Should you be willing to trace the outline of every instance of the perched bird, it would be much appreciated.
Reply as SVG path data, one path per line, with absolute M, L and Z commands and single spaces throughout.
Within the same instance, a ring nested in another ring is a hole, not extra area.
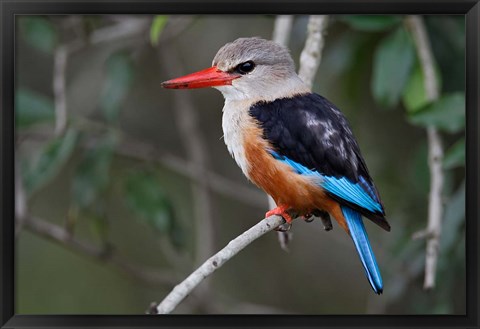
M 267 212 L 266 216 L 281 215 L 288 224 L 296 217 L 310 218 L 312 214 L 324 216 L 329 213 L 352 238 L 369 281 L 375 293 L 380 294 L 383 290 L 382 278 L 363 223 L 362 216 L 368 218 L 385 230 L 390 231 L 382 202 L 362 156 L 357 142 L 345 117 L 331 102 L 310 90 L 296 73 L 294 63 L 287 49 L 271 41 L 258 38 L 240 38 L 223 46 L 217 53 L 210 68 L 161 83 L 164 88 L 184 89 L 210 87 L 218 89 L 225 98 L 222 123 L 225 144 L 237 163 L 248 178 L 272 197 L 278 207 Z

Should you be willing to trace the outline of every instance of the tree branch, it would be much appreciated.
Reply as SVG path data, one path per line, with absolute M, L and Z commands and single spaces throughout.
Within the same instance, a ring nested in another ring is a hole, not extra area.
M 62 135 L 66 129 L 68 118 L 66 94 L 66 73 L 69 56 L 89 45 L 94 45 L 106 42 L 110 42 L 123 39 L 131 38 L 136 41 L 133 37 L 144 32 L 148 25 L 148 19 L 144 18 L 124 18 L 118 23 L 110 26 L 95 30 L 86 40 L 79 38 L 57 47 L 54 53 L 53 78 L 53 87 L 55 110 L 55 135 L 58 136 Z
M 55 107 L 55 135 L 58 136 L 62 135 L 65 131 L 67 126 L 67 118 L 66 95 L 66 71 L 68 54 L 67 47 L 62 45 L 55 50 L 54 57 L 53 80 L 53 88 Z
M 99 261 L 105 261 L 117 267 L 130 276 L 134 278 L 150 284 L 162 284 L 173 285 L 176 281 L 177 277 L 173 273 L 154 271 L 142 269 L 138 266 L 131 264 L 116 254 L 111 248 L 105 247 L 100 248 L 87 243 L 74 237 L 65 229 L 61 227 L 34 216 L 26 215 L 23 219 L 23 227 L 36 234 L 61 245 L 69 249 L 82 255 L 86 255 Z
M 261 221 L 251 228 L 230 242 L 221 250 L 202 264 L 198 269 L 191 274 L 182 282 L 176 286 L 170 293 L 156 308 L 157 314 L 167 314 L 173 311 L 178 304 L 196 287 L 207 277 L 251 243 L 263 235 L 285 223 L 284 219 L 279 216 L 271 216 Z
M 196 174 L 194 166 L 192 163 L 170 153 L 161 151 L 158 147 L 133 138 L 133 137 L 122 134 L 122 140 L 117 146 L 116 153 L 122 156 L 128 157 L 143 161 L 154 162 L 173 172 L 193 180 L 201 179 Z M 210 189 L 215 192 L 229 197 L 249 205 L 264 209 L 267 203 L 262 197 L 263 193 L 256 189 L 244 184 L 238 183 L 211 170 L 206 170 L 205 177 Z M 52 131 L 37 132 L 39 131 L 31 131 L 29 132 L 19 132 L 17 137 L 18 143 L 28 139 L 43 140 L 47 140 L 53 137 Z M 96 126 L 97 123 L 88 122 Z
M 125 137 L 117 148 L 117 152 L 124 156 L 140 159 L 157 163 L 172 171 L 194 180 L 205 179 L 211 190 L 248 204 L 261 208 L 265 208 L 266 202 L 261 199 L 262 193 L 258 190 L 236 182 L 213 171 L 206 169 L 201 177 L 197 176 L 197 171 L 193 163 L 182 159 L 170 153 L 159 151 L 157 147 L 134 139 L 130 137 Z
M 24 186 L 23 180 L 19 163 L 18 154 L 15 157 L 15 202 L 15 219 L 16 217 L 15 226 L 15 237 L 17 238 L 22 230 L 25 222 L 25 218 L 28 212 L 27 198 Z
M 428 145 L 428 162 L 430 170 L 430 186 L 427 230 L 425 235 L 427 240 L 425 270 L 424 289 L 430 289 L 435 287 L 436 270 L 438 258 L 440 238 L 442 226 L 443 207 L 442 200 L 442 194 L 444 182 L 444 175 L 442 167 L 443 155 L 443 148 L 440 134 L 435 127 L 427 127 Z M 435 73 L 433 52 L 431 48 L 430 41 L 423 20 L 420 16 L 408 16 L 405 21 L 412 34 L 416 46 L 417 52 L 422 68 L 427 99 L 432 102 L 439 98 L 439 84 Z
M 328 22 L 328 16 L 324 15 L 312 15 L 309 19 L 307 30 L 307 37 L 305 45 L 300 57 L 299 77 L 311 88 L 321 60 L 321 56 L 324 44 L 324 36 Z
M 293 15 L 278 15 L 275 20 L 272 38 L 273 41 L 284 46 L 287 46 L 289 41 L 294 17 Z

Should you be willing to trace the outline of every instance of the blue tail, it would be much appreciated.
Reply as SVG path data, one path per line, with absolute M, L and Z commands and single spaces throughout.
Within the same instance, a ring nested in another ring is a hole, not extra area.
M 381 294 L 383 290 L 383 284 L 380 272 L 370 245 L 367 233 L 362 220 L 361 215 L 357 212 L 345 206 L 342 206 L 342 211 L 350 231 L 350 233 L 366 273 L 366 275 L 375 293 Z

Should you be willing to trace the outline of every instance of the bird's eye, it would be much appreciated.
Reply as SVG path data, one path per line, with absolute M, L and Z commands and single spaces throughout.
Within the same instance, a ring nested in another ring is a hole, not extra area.
M 252 71 L 255 67 L 255 65 L 253 61 L 248 61 L 238 65 L 235 70 L 239 73 L 243 75 L 248 73 Z

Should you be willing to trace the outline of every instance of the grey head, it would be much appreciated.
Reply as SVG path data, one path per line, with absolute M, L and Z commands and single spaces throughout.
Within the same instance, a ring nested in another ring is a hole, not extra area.
M 231 85 L 214 87 L 222 92 L 226 100 L 272 100 L 278 98 L 291 96 L 294 94 L 304 93 L 310 91 L 307 87 L 296 74 L 294 62 L 287 48 L 269 40 L 254 37 L 252 38 L 240 38 L 223 46 L 217 53 L 213 60 L 212 65 L 224 72 L 230 72 L 241 76 L 233 81 Z

